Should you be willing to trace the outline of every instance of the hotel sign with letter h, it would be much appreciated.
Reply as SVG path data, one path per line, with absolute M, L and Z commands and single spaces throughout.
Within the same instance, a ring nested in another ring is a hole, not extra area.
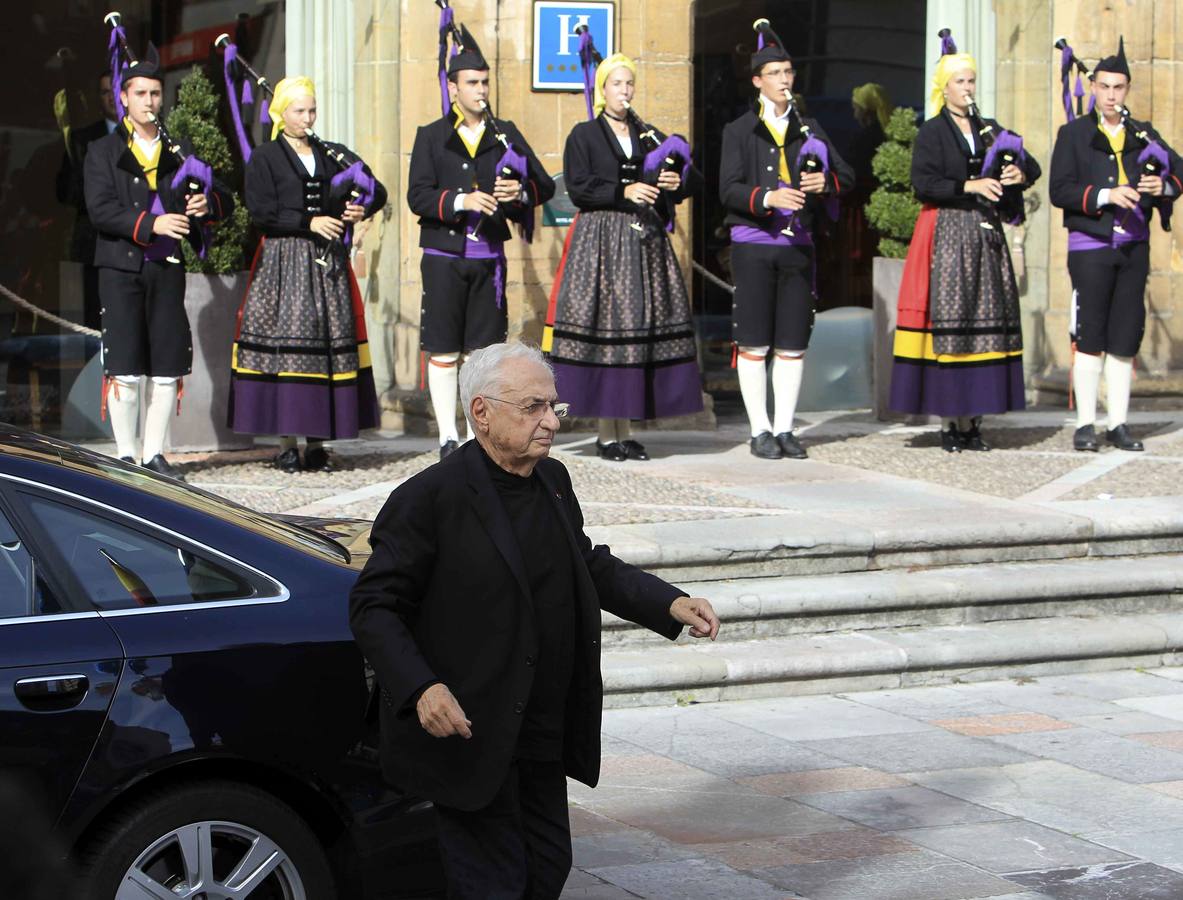
M 583 91 L 583 79 L 578 52 L 581 35 L 575 30 L 583 24 L 590 28 L 596 47 L 605 58 L 615 52 L 614 2 L 564 2 L 560 0 L 536 0 L 533 9 L 533 30 L 532 85 L 534 90 L 547 91 Z

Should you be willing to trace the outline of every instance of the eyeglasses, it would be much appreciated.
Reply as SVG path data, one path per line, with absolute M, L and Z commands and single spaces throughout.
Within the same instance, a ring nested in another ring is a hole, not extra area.
M 569 411 L 569 403 L 546 400 L 536 400 L 524 405 L 500 398 L 482 395 L 486 399 L 508 404 L 524 412 L 528 417 L 540 419 L 549 407 L 557 418 L 563 418 L 567 416 Z
M 796 70 L 792 68 L 767 70 L 760 74 L 764 77 L 774 78 L 783 75 L 789 77 L 795 76 Z

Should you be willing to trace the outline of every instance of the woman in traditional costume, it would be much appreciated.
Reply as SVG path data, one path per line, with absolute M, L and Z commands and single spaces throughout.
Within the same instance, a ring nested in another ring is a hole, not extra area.
M 337 467 L 323 440 L 356 437 L 360 429 L 378 427 L 379 417 L 360 293 L 348 257 L 347 243 L 352 226 L 383 208 L 387 192 L 360 160 L 346 169 L 328 154 L 350 156 L 347 148 L 308 137 L 318 115 L 314 84 L 307 77 L 289 77 L 278 82 L 268 110 L 273 124 L 272 140 L 254 149 L 245 170 L 245 203 L 262 237 L 252 267 L 247 293 L 241 308 L 232 364 L 230 423 L 237 432 L 280 435 L 280 451 L 274 463 L 284 471 L 314 470 L 331 471 Z M 297 448 L 297 435 L 308 438 L 302 461 Z
M 942 55 L 933 78 L 930 100 L 933 116 L 922 124 L 914 144 L 911 173 L 914 191 L 924 205 L 912 236 L 899 295 L 890 408 L 907 413 L 941 416 L 943 450 L 990 450 L 981 433 L 982 416 L 1025 408 L 1019 297 L 1002 221 L 1018 224 L 1022 219 L 1022 192 L 1035 182 L 1042 171 L 1034 158 L 1023 150 L 1021 138 L 978 116 L 976 105 L 976 63 L 971 55 L 958 52 L 947 31 L 943 31 Z

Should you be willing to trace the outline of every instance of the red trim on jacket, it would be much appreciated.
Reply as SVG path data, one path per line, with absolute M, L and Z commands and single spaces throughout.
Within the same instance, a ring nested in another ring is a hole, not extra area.
M 835 172 L 831 171 L 831 175 L 833 179 L 836 192 L 840 192 L 841 188 L 840 187 L 839 181 Z
M 141 241 L 138 237 L 138 231 L 143 218 L 147 215 L 147 211 L 142 211 L 139 216 L 133 228 L 133 232 L 132 237 L 133 241 L 144 246 L 148 246 L 150 242 Z
M 1178 190 L 1183 194 L 1183 184 L 1178 177 L 1173 174 L 1169 176 L 1174 181 L 1176 185 Z
M 749 209 L 753 215 L 764 214 L 767 212 L 766 210 L 758 214 L 754 205 L 755 196 L 763 189 L 757 186 L 752 192 L 749 199 Z
M 214 191 L 211 195 L 216 203 L 218 208 L 218 213 L 217 220 L 219 221 L 224 218 L 224 214 L 222 205 L 220 199 L 219 195 Z
M 1092 191 L 1093 187 L 1092 185 L 1087 186 L 1083 196 L 1082 203 L 1082 209 L 1085 213 L 1089 212 L 1087 206 L 1089 193 Z
M 444 200 L 448 192 L 446 190 L 442 192 L 441 191 L 441 195 L 438 206 L 438 218 L 442 221 L 444 221 L 444 209 L 443 211 Z

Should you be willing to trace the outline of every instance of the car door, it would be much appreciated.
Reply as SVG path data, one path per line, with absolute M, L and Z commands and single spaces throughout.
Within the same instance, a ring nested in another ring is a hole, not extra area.
M 89 757 L 106 718 L 124 664 L 121 643 L 107 623 L 80 598 L 67 597 L 39 554 L 27 541 L 27 531 L 19 531 L 9 508 L 0 502 L 0 780 L 20 814 L 26 814 L 30 823 L 55 821 L 65 805 Z

